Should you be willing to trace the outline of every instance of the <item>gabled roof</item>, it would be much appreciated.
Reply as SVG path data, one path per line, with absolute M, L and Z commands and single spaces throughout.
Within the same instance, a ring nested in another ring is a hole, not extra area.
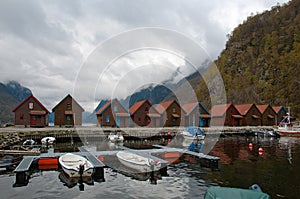
M 129 111 L 131 115 L 135 114 L 135 113 L 144 103 L 148 103 L 151 107 L 151 103 L 147 100 L 143 100 L 143 101 L 136 102 L 135 104 L 130 107 Z
M 64 98 L 53 108 L 52 107 L 52 112 L 54 112 L 57 107 L 64 101 L 69 97 L 71 98 L 73 104 L 74 102 L 79 108 L 80 106 L 80 110 L 81 108 L 83 112 L 84 110 L 76 100 L 69 94 Z
M 156 105 L 155 107 L 158 112 L 159 113 L 161 114 L 168 109 L 168 107 L 173 103 L 177 101 L 174 100 L 171 100 L 162 102 L 161 103 Z
M 96 112 L 96 115 L 99 115 L 103 113 L 105 109 L 106 110 L 111 104 L 111 100 L 108 100 L 107 102 L 103 104 L 101 108 Z
M 210 115 L 210 113 L 204 105 L 199 101 L 198 103 L 200 107 L 201 106 L 206 112 L 207 113 L 199 113 L 201 114 L 205 114 L 203 115 L 207 114 Z
M 108 102 L 108 100 L 101 100 L 97 107 L 95 108 L 94 112 L 96 113 L 102 106 Z
M 112 99 L 114 100 L 109 100 L 105 103 L 103 105 L 96 113 L 96 115 L 101 115 L 106 109 L 110 107 L 112 103 L 118 103 L 124 110 L 125 113 L 126 111 L 126 116 L 128 116 L 127 112 L 125 108 L 123 106 L 117 99 Z
M 279 113 L 282 108 L 285 112 L 287 110 L 282 106 L 275 106 L 271 108 L 273 108 L 273 109 L 276 113 L 277 115 Z
M 42 107 L 42 109 L 46 111 L 46 113 L 50 113 L 49 112 L 44 106 L 37 98 L 32 95 L 34 94 L 32 94 L 26 98 L 18 105 L 13 109 L 13 112 L 17 111 L 16 110 L 30 99 L 32 98 L 32 99 Z
M 218 117 L 219 116 L 224 116 L 224 115 L 228 109 L 232 106 L 234 105 L 232 104 L 217 104 L 219 105 L 215 105 L 212 107 L 210 112 L 212 116 Z
M 239 105 L 235 105 L 235 107 L 241 115 L 246 115 L 254 104 L 243 104 Z
M 198 107 L 198 102 L 196 102 L 192 103 L 184 104 L 182 107 L 183 110 L 185 111 L 186 115 L 189 115 L 194 109 Z
M 263 114 L 269 106 L 269 104 L 265 104 L 267 105 L 257 105 L 257 107 L 259 110 L 261 114 Z M 272 108 L 272 107 L 271 106 L 271 108 Z

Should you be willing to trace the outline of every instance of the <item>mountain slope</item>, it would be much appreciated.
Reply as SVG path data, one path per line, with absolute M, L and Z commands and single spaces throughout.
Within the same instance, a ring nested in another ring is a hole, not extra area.
M 14 115 L 12 111 L 20 102 L 31 94 L 31 92 L 29 89 L 22 86 L 19 83 L 15 82 L 10 82 L 6 84 L 0 83 L 0 123 L 2 124 L 9 123 L 13 123 L 14 121 Z
M 225 48 L 219 57 L 215 62 L 223 78 L 227 94 L 228 101 L 238 104 L 243 103 L 252 103 L 290 106 L 293 115 L 300 119 L 300 61 L 300 0 L 294 0 L 281 7 L 275 6 L 271 10 L 255 16 L 248 17 L 247 21 L 235 28 L 227 43 Z M 203 100 L 208 99 L 208 93 L 205 89 L 205 85 L 202 81 L 198 87 L 197 94 L 202 96 Z

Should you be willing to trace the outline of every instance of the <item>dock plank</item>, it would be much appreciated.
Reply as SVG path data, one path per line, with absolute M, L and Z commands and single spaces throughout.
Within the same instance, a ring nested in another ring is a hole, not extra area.
M 29 171 L 30 167 L 32 163 L 37 157 L 35 156 L 25 156 L 23 159 L 14 171 L 16 173 L 21 172 L 25 172 Z

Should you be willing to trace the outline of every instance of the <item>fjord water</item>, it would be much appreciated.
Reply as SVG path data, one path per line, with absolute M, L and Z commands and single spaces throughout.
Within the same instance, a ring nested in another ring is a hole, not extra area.
M 203 198 L 207 188 L 211 186 L 221 186 L 247 188 L 251 185 L 256 183 L 262 187 L 263 191 L 268 193 L 273 198 L 299 198 L 300 190 L 300 138 L 289 138 L 283 137 L 279 139 L 259 137 L 232 136 L 220 138 L 214 147 L 210 154 L 220 157 L 220 171 L 212 171 L 197 164 L 182 161 L 168 166 L 168 176 L 159 177 L 156 184 L 152 184 L 149 179 L 142 181 L 121 174 L 110 168 L 105 168 L 105 182 L 100 183 L 96 182 L 92 185 L 84 184 L 84 191 L 79 191 L 79 185 L 69 188 L 60 181 L 58 171 L 46 171 L 35 173 L 32 175 L 27 186 L 19 187 L 13 187 L 15 180 L 15 174 L 4 174 L 0 176 L 0 188 L 1 194 L 0 198 L 108 198 Z M 258 150 L 261 146 L 263 153 L 259 155 Z M 251 142 L 253 147 L 248 147 Z

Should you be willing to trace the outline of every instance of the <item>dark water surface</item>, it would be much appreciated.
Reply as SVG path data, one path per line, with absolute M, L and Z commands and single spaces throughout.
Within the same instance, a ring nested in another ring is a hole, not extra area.
M 7 173 L 0 176 L 0 198 L 104 198 L 203 198 L 205 192 L 208 187 L 217 185 L 224 186 L 246 188 L 255 183 L 259 184 L 262 188 L 264 192 L 268 193 L 272 198 L 300 198 L 300 138 L 287 138 L 283 137 L 279 139 L 256 137 L 232 136 L 219 139 L 210 154 L 220 157 L 220 171 L 212 171 L 197 164 L 186 162 L 175 163 L 168 166 L 168 176 L 159 176 L 156 184 L 151 184 L 149 179 L 137 180 L 119 173 L 110 168 L 105 168 L 105 182 L 100 183 L 96 182 L 92 185 L 84 184 L 84 191 L 80 191 L 78 184 L 71 188 L 64 185 L 59 178 L 60 171 L 45 171 L 33 173 L 27 186 L 19 187 L 13 187 L 15 180 L 15 175 Z M 65 147 L 63 151 L 75 151 L 77 147 Z M 260 156 L 258 152 L 259 147 L 263 148 L 263 152 Z M 249 148 L 250 141 L 253 145 L 253 148 Z M 63 147 L 58 145 L 61 152 Z

